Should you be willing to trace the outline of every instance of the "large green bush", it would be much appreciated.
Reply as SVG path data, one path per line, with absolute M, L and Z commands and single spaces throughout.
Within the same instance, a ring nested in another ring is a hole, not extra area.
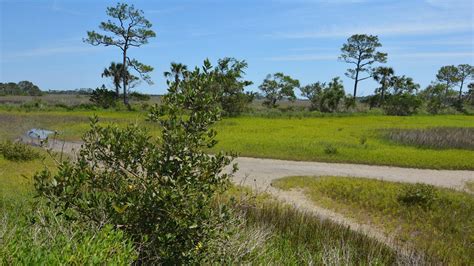
M 83 136 L 84 144 L 77 161 L 61 163 L 57 175 L 45 170 L 35 175 L 35 185 L 37 192 L 62 214 L 73 220 L 77 220 L 96 225 L 110 224 L 114 227 L 123 229 L 134 240 L 140 252 L 140 262 L 182 263 L 191 261 L 195 255 L 205 249 L 208 240 L 214 238 L 214 228 L 226 218 L 225 212 L 211 208 L 213 196 L 224 190 L 229 182 L 229 174 L 221 173 L 224 167 L 230 163 L 231 158 L 222 153 L 210 155 L 203 150 L 214 146 L 216 132 L 209 127 L 220 118 L 220 109 L 215 103 L 215 96 L 208 89 L 214 81 L 210 64 L 207 60 L 201 70 L 197 68 L 188 74 L 192 77 L 188 80 L 172 84 L 164 97 L 161 105 L 153 108 L 150 114 L 150 120 L 158 122 L 162 129 L 159 139 L 151 139 L 145 130 L 136 126 L 129 126 L 124 129 L 112 126 L 104 127 L 99 126 L 96 119 L 92 120 L 90 131 Z

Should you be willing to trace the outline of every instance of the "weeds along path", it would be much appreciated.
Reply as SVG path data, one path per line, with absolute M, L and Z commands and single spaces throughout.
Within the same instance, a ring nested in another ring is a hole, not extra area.
M 407 168 L 356 164 L 330 163 L 293 161 L 239 157 L 234 162 L 238 163 L 239 169 L 233 179 L 234 183 L 252 187 L 259 190 L 264 190 L 270 187 L 273 180 L 289 176 L 334 176 L 359 177 L 406 183 L 423 183 L 432 185 L 460 190 L 464 190 L 466 182 L 474 182 L 474 171 L 460 170 L 438 170 Z M 68 142 L 57 141 L 49 143 L 51 149 L 58 152 L 63 151 L 68 154 L 73 154 L 79 150 L 81 143 L 75 142 Z

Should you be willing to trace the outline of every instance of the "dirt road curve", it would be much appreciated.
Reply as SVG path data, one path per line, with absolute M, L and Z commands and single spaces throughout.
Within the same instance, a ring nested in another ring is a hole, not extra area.
M 287 176 L 322 176 L 326 175 L 335 176 L 361 177 L 399 182 L 416 183 L 416 182 L 430 184 L 437 186 L 458 189 L 463 189 L 466 181 L 474 182 L 474 171 L 446 170 L 437 170 L 406 168 L 382 166 L 377 166 L 357 164 L 306 162 L 240 157 L 234 161 L 239 164 L 239 170 L 234 177 L 234 183 L 246 185 L 259 190 L 264 190 L 269 188 L 272 180 Z M 67 142 L 65 143 L 59 142 L 49 144 L 54 151 L 60 151 L 63 149 L 65 153 L 72 153 L 79 150 L 81 143 Z
M 336 223 L 347 226 L 353 230 L 363 233 L 384 243 L 401 252 L 407 252 L 408 248 L 394 240 L 394 236 L 387 235 L 381 230 L 370 225 L 358 223 L 334 211 L 317 206 L 306 198 L 300 191 L 283 191 L 271 186 L 271 182 L 276 179 L 287 176 L 321 176 L 328 175 L 335 176 L 362 177 L 392 181 L 413 183 L 417 182 L 463 190 L 466 181 L 474 182 L 474 171 L 431 170 L 393 167 L 352 164 L 308 162 L 289 161 L 240 157 L 234 161 L 239 164 L 239 170 L 233 177 L 234 183 L 251 187 L 258 191 L 266 191 L 276 198 L 323 219 L 328 219 Z M 72 155 L 80 149 L 80 143 L 66 142 L 50 143 L 50 148 L 55 151 L 62 151 Z
M 236 183 L 242 182 L 247 185 L 253 185 L 261 188 L 269 186 L 272 180 L 287 176 L 322 176 L 326 175 L 335 176 L 361 177 L 399 182 L 431 184 L 437 186 L 459 189 L 463 189 L 466 181 L 474 182 L 474 171 L 446 170 L 439 170 L 421 169 L 355 164 L 333 163 L 309 162 L 287 161 L 283 160 L 263 159 L 240 157 L 236 161 L 239 165 L 239 171 L 234 178 Z

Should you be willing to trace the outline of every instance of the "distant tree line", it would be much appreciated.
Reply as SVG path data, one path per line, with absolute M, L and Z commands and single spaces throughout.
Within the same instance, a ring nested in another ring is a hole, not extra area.
M 80 89 L 64 90 L 48 90 L 47 93 L 49 94 L 53 94 L 70 95 L 90 95 L 95 90 L 91 88 L 78 88 Z
M 425 89 L 420 91 L 420 86 L 411 77 L 395 75 L 394 68 L 387 66 L 373 66 L 377 63 L 383 63 L 387 61 L 388 54 L 376 50 L 382 46 L 377 36 L 361 34 L 357 34 L 348 38 L 347 42 L 342 46 L 340 60 L 351 65 L 346 72 L 346 76 L 354 80 L 353 95 L 346 95 L 343 85 L 338 76 L 328 83 L 318 82 L 301 87 L 298 81 L 282 73 L 277 73 L 267 76 L 259 87 L 266 106 L 270 108 L 277 108 L 277 102 L 283 99 L 295 101 L 295 90 L 300 89 L 301 95 L 310 100 L 311 104 L 310 109 L 322 112 L 335 112 L 349 109 L 356 105 L 358 82 L 371 78 L 379 84 L 372 95 L 362 98 L 362 102 L 366 103 L 372 108 L 376 107 L 381 108 L 389 115 L 410 115 L 416 113 L 419 108 L 425 105 L 428 112 L 436 114 L 450 107 L 462 112 L 464 111 L 464 104 L 474 105 L 474 83 L 468 83 L 474 79 L 474 67 L 468 64 L 443 66 L 439 69 L 434 82 Z M 467 82 L 468 91 L 462 91 Z
M 33 96 L 40 96 L 43 94 L 39 87 L 31 82 L 29 81 L 21 81 L 17 83 L 12 82 L 6 83 L 0 83 L 0 96 L 11 95 Z

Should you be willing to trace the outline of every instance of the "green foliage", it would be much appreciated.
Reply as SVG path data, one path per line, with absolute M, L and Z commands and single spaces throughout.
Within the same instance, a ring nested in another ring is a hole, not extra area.
M 208 74 L 214 76 L 214 84 L 208 88 L 216 95 L 216 102 L 221 108 L 225 116 L 236 116 L 242 113 L 246 108 L 248 104 L 252 102 L 255 95 L 252 93 L 245 93 L 243 89 L 253 83 L 250 81 L 243 80 L 244 71 L 248 65 L 245 61 L 240 61 L 234 58 L 227 57 L 218 60 L 217 64 Z M 170 71 L 163 72 L 167 80 L 168 85 L 178 84 L 184 80 L 194 78 L 189 73 L 188 68 L 186 65 L 179 63 L 171 62 Z
M 474 217 L 474 197 L 470 194 L 453 190 L 414 184 L 405 184 L 360 178 L 346 177 L 288 177 L 276 181 L 272 184 L 278 188 L 287 189 L 298 188 L 303 189 L 304 193 L 319 205 L 333 209 L 343 214 L 349 215 L 359 221 L 372 224 L 384 229 L 387 234 L 395 235 L 400 240 L 414 245 L 418 252 L 425 253 L 427 257 L 433 260 L 432 264 L 453 264 L 457 265 L 468 264 L 474 259 L 474 254 L 470 245 L 474 231 L 472 224 Z M 401 198 L 413 204 L 407 204 L 399 200 Z
M 6 159 L 12 161 L 30 161 L 36 159 L 40 157 L 40 154 L 35 150 L 26 144 L 19 142 L 13 142 L 8 140 L 0 144 L 0 154 Z
M 402 93 L 398 94 L 388 95 L 387 98 L 386 103 L 383 108 L 386 114 L 389 115 L 405 116 L 414 114 L 421 105 L 421 101 L 420 98 L 413 94 L 407 93 Z
M 382 106 L 385 100 L 385 95 L 387 91 L 390 86 L 390 82 L 394 75 L 394 71 L 393 68 L 389 67 L 384 67 L 380 66 L 380 67 L 375 68 L 372 74 L 373 79 L 379 83 L 380 87 L 376 89 L 375 93 L 377 97 L 373 97 L 377 99 L 377 101 L 371 104 L 371 107 L 378 106 Z
M 423 98 L 425 99 L 427 107 L 426 107 L 428 112 L 432 114 L 437 114 L 442 110 L 445 108 L 444 101 L 443 100 L 445 96 L 444 94 L 445 90 L 445 85 L 443 84 L 438 83 L 436 84 L 432 84 L 428 86 L 425 90 L 420 93 Z
M 384 111 L 389 115 L 395 115 L 402 116 L 411 115 L 415 113 L 422 103 L 421 99 L 416 94 L 417 90 L 419 89 L 419 85 L 413 82 L 412 78 L 404 76 L 393 76 L 390 82 L 391 86 L 389 94 L 387 97 L 385 105 L 383 107 Z
M 462 101 L 463 91 L 462 93 L 464 83 L 468 82 L 469 80 L 473 80 L 474 78 L 474 66 L 467 64 L 459 64 L 457 68 L 458 75 L 457 76 L 460 84 L 459 89 L 459 101 Z
M 113 83 L 115 87 L 115 90 L 116 98 L 118 98 L 120 94 L 121 84 L 122 81 L 125 80 L 127 85 L 134 85 L 133 82 L 136 82 L 139 78 L 133 75 L 127 70 L 123 69 L 123 64 L 119 63 L 111 62 L 110 66 L 109 67 L 104 69 L 103 73 L 100 75 L 103 77 L 107 77 L 111 78 Z
M 328 84 L 319 82 L 302 87 L 301 90 L 303 96 L 308 98 L 311 102 L 311 110 L 317 110 L 323 112 L 336 112 L 341 102 L 345 96 L 344 88 L 340 79 L 336 77 Z
M 244 111 L 248 104 L 252 102 L 254 97 L 254 93 L 245 93 L 244 91 L 245 87 L 254 84 L 250 81 L 242 80 L 245 73 L 244 71 L 249 65 L 244 61 L 240 61 L 234 58 L 229 58 L 218 59 L 218 63 L 215 68 L 216 76 L 216 81 L 214 87 L 218 95 L 218 99 L 222 108 L 224 115 L 231 116 L 236 116 L 240 114 Z
M 354 88 L 353 97 L 356 98 L 357 94 L 357 82 L 370 78 L 370 76 L 364 77 L 359 76 L 363 73 L 371 71 L 371 65 L 377 62 L 384 63 L 386 62 L 387 54 L 377 51 L 378 48 L 382 46 L 377 36 L 362 34 L 356 34 L 348 38 L 346 43 L 341 47 L 341 55 L 339 59 L 347 63 L 355 65 L 355 67 L 347 69 L 346 76 L 354 80 Z
M 136 92 L 132 92 L 131 94 L 130 92 L 130 98 L 135 101 L 148 101 L 150 100 L 150 96 L 149 95 Z
M 21 81 L 17 84 L 13 82 L 5 83 L 0 83 L 0 96 L 9 95 L 21 95 L 36 96 L 40 96 L 43 94 L 39 87 L 33 84 L 32 82 L 28 81 Z
M 335 145 L 330 144 L 326 144 L 324 147 L 324 153 L 328 155 L 334 155 L 338 153 L 337 147 L 333 146 Z
M 136 9 L 133 5 L 129 5 L 125 3 L 117 3 L 116 6 L 107 8 L 107 15 L 116 21 L 109 20 L 100 24 L 99 28 L 107 34 L 103 34 L 93 31 L 87 31 L 88 37 L 83 41 L 95 46 L 101 45 L 108 46 L 116 46 L 121 50 L 123 62 L 120 68 L 121 74 L 124 104 L 128 106 L 127 87 L 131 81 L 133 76 L 127 74 L 130 67 L 138 73 L 142 79 L 152 85 L 152 82 L 149 73 L 154 70 L 152 67 L 144 64 L 135 59 L 131 58 L 128 54 L 129 47 L 139 47 L 148 43 L 148 40 L 156 36 L 155 32 L 151 30 L 152 24 L 145 18 L 142 10 Z M 117 73 L 111 75 L 116 77 Z
M 283 99 L 287 99 L 291 101 L 297 100 L 294 91 L 294 90 L 300 86 L 299 81 L 281 73 L 276 73 L 272 75 L 267 75 L 263 82 L 258 88 L 263 92 L 265 100 L 263 104 L 270 108 L 274 108 L 277 107 L 277 102 Z
M 398 201 L 403 204 L 409 206 L 418 206 L 427 209 L 431 207 L 437 198 L 437 191 L 433 185 L 418 183 L 413 185 L 414 184 L 405 185 L 401 190 L 397 198 Z
M 83 136 L 84 144 L 77 161 L 72 162 L 66 161 L 61 164 L 57 174 L 51 174 L 47 169 L 35 175 L 35 187 L 38 193 L 61 213 L 70 219 L 98 225 L 110 224 L 125 231 L 135 242 L 140 252 L 140 262 L 182 263 L 191 261 L 195 255 L 197 246 L 205 245 L 209 239 L 213 238 L 214 228 L 226 218 L 226 213 L 213 209 L 211 205 L 213 196 L 224 190 L 229 182 L 229 174 L 221 173 L 232 159 L 221 152 L 210 156 L 205 149 L 214 147 L 216 131 L 210 128 L 220 117 L 220 109 L 215 104 L 216 97 L 208 88 L 214 84 L 210 63 L 206 60 L 202 69 L 197 68 L 189 73 L 190 79 L 172 85 L 162 100 L 162 104 L 153 108 L 150 114 L 150 120 L 157 121 L 161 128 L 159 140 L 151 138 L 146 130 L 134 125 L 121 129 L 116 126 L 100 127 L 97 119 L 92 119 L 90 131 Z
M 117 103 L 117 98 L 116 94 L 112 91 L 109 90 L 104 87 L 100 88 L 98 88 L 94 90 L 91 94 L 90 99 L 91 102 L 100 107 L 106 109 L 111 107 L 115 107 Z
M 440 68 L 436 76 L 437 80 L 442 83 L 445 83 L 446 87 L 445 85 L 446 92 L 454 86 L 459 82 L 459 72 L 456 66 L 452 65 L 447 65 L 449 66 L 444 66 Z
M 53 212 L 42 204 L 31 206 L 28 195 L 20 194 L 24 197 L 20 197 L 16 194 L 11 198 L 0 197 L 0 265 L 63 265 L 67 264 L 78 265 L 107 264 L 130 264 L 136 259 L 137 255 L 132 243 L 120 230 L 115 230 L 111 227 L 95 228 L 85 227 L 77 223 L 67 221 L 61 217 L 55 216 Z M 5 185 L 4 180 L 0 175 L 0 184 Z

